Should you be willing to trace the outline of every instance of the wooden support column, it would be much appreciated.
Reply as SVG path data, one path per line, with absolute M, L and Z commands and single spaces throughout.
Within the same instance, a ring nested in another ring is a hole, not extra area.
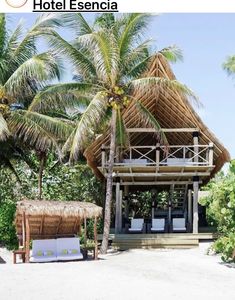
M 120 193 L 120 179 L 118 176 L 116 179 L 116 202 L 115 219 L 115 234 L 121 233 L 120 232 L 120 224 L 121 214 L 121 210 Z
M 106 154 L 104 145 L 102 145 L 101 150 L 101 160 L 102 168 L 104 169 L 106 161 Z
M 156 171 L 159 171 L 160 155 L 160 145 L 161 144 L 157 143 L 156 150 Z
M 170 187 L 170 196 L 168 204 L 168 221 L 169 229 L 171 228 L 171 224 L 172 222 L 171 218 L 172 212 L 172 205 L 173 199 L 174 189 L 174 185 L 173 183 Z
M 87 221 L 85 217 L 84 219 L 84 246 L 86 249 L 87 241 Z
M 213 143 L 209 143 L 209 153 L 208 158 L 209 166 L 213 166 L 213 155 L 214 149 L 213 151 L 214 146 Z
M 199 146 L 198 148 L 199 142 L 199 133 L 200 132 L 197 131 L 193 132 L 193 136 L 194 152 L 194 156 L 193 154 L 194 158 L 194 162 L 197 163 L 198 163 L 198 158 Z
M 26 239 L 25 243 L 26 259 L 26 263 L 29 263 L 30 257 L 30 230 L 29 221 L 29 217 L 27 214 L 25 219 L 26 229 Z
M 199 180 L 198 176 L 194 176 L 193 181 L 193 234 L 197 234 L 198 232 L 198 198 L 199 184 Z
M 192 228 L 192 191 L 190 188 L 188 191 L 188 220 L 190 232 L 191 232 Z
M 94 224 L 94 237 L 95 247 L 94 258 L 95 260 L 98 259 L 98 248 L 97 233 L 97 217 L 95 217 Z
M 23 212 L 22 217 L 22 246 L 24 250 L 26 247 L 26 229 L 25 216 L 25 212 Z
M 125 185 L 124 188 L 125 205 L 124 210 L 124 216 L 127 221 L 129 217 L 129 205 L 128 200 L 129 186 Z

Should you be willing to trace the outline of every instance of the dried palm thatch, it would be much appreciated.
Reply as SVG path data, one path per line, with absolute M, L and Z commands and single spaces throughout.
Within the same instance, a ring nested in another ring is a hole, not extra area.
M 16 215 L 22 215 L 24 212 L 26 215 L 35 216 L 39 215 L 50 216 L 60 216 L 65 218 L 74 217 L 78 217 L 81 219 L 88 218 L 92 218 L 99 217 L 102 212 L 102 208 L 92 203 L 75 201 L 51 201 L 31 200 L 33 201 L 28 200 L 24 200 L 17 203 Z
M 68 202 L 66 201 L 54 201 L 25 200 L 17 202 L 17 206 L 15 220 L 16 230 L 20 241 L 25 239 L 24 235 L 28 228 L 29 234 L 31 239 L 40 238 L 49 238 L 79 234 L 81 226 L 85 219 L 97 218 L 101 216 L 102 212 L 102 208 L 92 203 L 73 201 Z

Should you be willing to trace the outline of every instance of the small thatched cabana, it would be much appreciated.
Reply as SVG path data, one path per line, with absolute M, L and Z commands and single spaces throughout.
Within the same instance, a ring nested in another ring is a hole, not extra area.
M 26 261 L 29 261 L 30 239 L 40 239 L 73 236 L 81 232 L 81 225 L 84 224 L 85 234 L 85 243 L 86 241 L 86 219 L 94 219 L 94 229 L 95 251 L 95 257 L 97 257 L 97 218 L 101 216 L 102 212 L 102 208 L 92 203 L 73 201 L 68 202 L 66 201 L 54 201 L 24 200 L 17 203 L 17 206 L 15 219 L 16 229 L 19 239 L 20 244 L 26 249 Z

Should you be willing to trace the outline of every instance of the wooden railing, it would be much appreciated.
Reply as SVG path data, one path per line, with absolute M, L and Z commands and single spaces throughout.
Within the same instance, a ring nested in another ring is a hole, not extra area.
M 191 166 L 213 166 L 213 142 L 208 145 L 178 145 L 162 146 L 158 145 L 154 146 L 131 146 L 126 149 L 117 148 L 117 153 L 115 157 L 115 166 Z M 102 167 L 108 167 L 109 148 L 102 146 Z

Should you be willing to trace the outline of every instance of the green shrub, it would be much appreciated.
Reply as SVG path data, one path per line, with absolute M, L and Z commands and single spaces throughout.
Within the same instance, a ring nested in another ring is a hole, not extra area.
M 14 222 L 14 218 L 16 207 L 16 205 L 14 201 L 9 200 L 1 203 L 0 204 L 0 241 L 9 249 L 13 249 L 17 248 L 18 244 L 15 228 Z
M 222 254 L 221 257 L 223 261 L 228 262 L 235 262 L 235 258 L 233 258 L 233 254 L 235 249 L 235 234 L 233 233 L 231 233 L 227 236 L 223 236 L 216 240 L 212 247 L 216 253 L 220 253 Z
M 217 226 L 217 229 L 221 236 L 218 240 L 214 243 L 213 248 L 216 253 L 221 253 L 222 260 L 228 262 L 232 260 L 232 255 L 235 248 L 235 161 L 231 161 L 229 170 L 227 174 L 220 173 L 210 182 L 205 189 L 209 191 L 209 195 L 200 200 L 200 204 L 207 206 L 207 217 L 210 224 Z

